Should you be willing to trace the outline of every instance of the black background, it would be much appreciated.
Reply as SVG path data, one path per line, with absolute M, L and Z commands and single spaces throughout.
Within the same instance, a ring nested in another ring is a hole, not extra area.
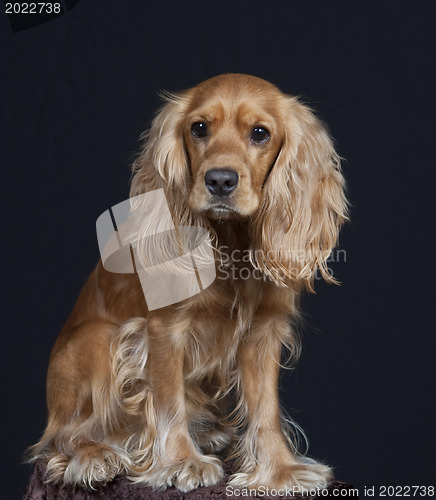
M 341 288 L 317 283 L 317 294 L 304 299 L 307 322 L 303 356 L 296 370 L 282 376 L 284 406 L 304 429 L 311 441 L 310 454 L 335 466 L 338 479 L 350 481 L 363 492 L 363 485 L 433 485 L 436 475 L 434 371 L 434 249 L 431 236 L 434 231 L 435 57 L 435 13 L 432 1 L 325 1 L 169 2 L 152 5 L 140 0 L 81 0 L 72 10 L 45 24 L 13 33 L 6 15 L 0 14 L 2 63 L 1 80 L 2 117 L 1 152 L 3 282 L 2 381 L 4 386 L 2 463 L 4 498 L 20 498 L 31 469 L 20 464 L 25 448 L 37 440 L 45 425 L 45 375 L 50 349 L 98 255 L 94 221 L 108 207 L 128 198 L 129 164 L 138 147 L 138 136 L 148 126 L 159 101 L 157 91 L 184 89 L 214 75 L 230 71 L 253 74 L 272 81 L 286 92 L 301 95 L 328 124 L 344 159 L 352 221 L 342 232 L 340 248 L 346 250 L 346 260 L 332 265 L 342 284 Z

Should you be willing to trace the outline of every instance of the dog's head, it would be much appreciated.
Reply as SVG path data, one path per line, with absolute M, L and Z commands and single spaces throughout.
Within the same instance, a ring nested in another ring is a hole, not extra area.
M 230 218 L 236 216 L 252 216 L 258 210 L 262 197 L 262 188 L 281 148 L 285 133 L 284 121 L 282 117 L 283 107 L 283 96 L 274 86 L 260 79 L 243 75 L 223 75 L 207 81 L 195 88 L 186 115 L 186 119 L 182 130 L 192 177 L 192 183 L 188 204 L 195 213 L 206 213 L 209 218 Z
M 346 217 L 346 202 L 339 158 L 324 127 L 311 111 L 294 97 L 284 94 L 273 85 L 259 78 L 240 74 L 228 74 L 212 78 L 189 90 L 177 94 L 165 95 L 166 103 L 153 122 L 144 151 L 134 166 L 135 174 L 132 184 L 132 195 L 163 186 L 169 198 L 183 223 L 198 218 L 203 220 L 228 220 L 245 218 L 251 234 L 253 264 L 278 283 L 283 285 L 287 279 L 304 281 L 310 285 L 317 267 L 326 279 L 332 280 L 327 271 L 326 261 L 337 240 L 339 228 Z

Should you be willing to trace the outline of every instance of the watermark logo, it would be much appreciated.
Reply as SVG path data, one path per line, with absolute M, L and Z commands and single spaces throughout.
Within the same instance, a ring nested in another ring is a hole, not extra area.
M 209 287 L 216 278 L 215 260 L 210 235 L 206 229 L 195 226 L 185 226 L 175 228 L 163 189 L 159 189 L 130 198 L 112 207 L 99 216 L 96 223 L 98 243 L 103 266 L 106 270 L 116 273 L 137 273 L 140 281 L 149 311 L 174 304 L 194 296 Z
M 273 282 L 271 277 L 261 271 L 256 262 L 268 261 L 272 262 L 284 260 L 287 265 L 286 269 L 279 269 L 284 281 L 291 276 L 298 277 L 300 270 L 314 257 L 304 251 L 284 251 L 253 249 L 232 249 L 227 246 L 216 247 L 216 259 L 209 232 L 204 227 L 194 226 L 175 226 L 171 214 L 163 188 L 133 197 L 118 204 L 102 213 L 97 220 L 97 237 L 102 263 L 106 270 L 115 273 L 137 273 L 149 310 L 153 310 L 172 305 L 194 296 L 209 287 L 216 278 L 220 280 L 259 280 Z M 327 259 L 323 275 L 317 268 L 313 275 L 314 280 L 325 279 L 325 272 L 333 277 L 333 271 L 330 267 L 331 262 L 347 262 L 345 250 L 335 249 Z

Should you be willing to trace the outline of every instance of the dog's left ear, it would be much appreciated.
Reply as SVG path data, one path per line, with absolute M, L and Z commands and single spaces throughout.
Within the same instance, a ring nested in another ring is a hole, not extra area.
M 327 260 L 337 241 L 340 227 L 347 217 L 347 204 L 344 192 L 345 183 L 340 169 L 340 159 L 334 149 L 332 141 L 324 126 L 307 107 L 303 105 L 294 97 L 284 96 L 284 107 L 287 115 L 283 118 L 285 133 L 282 148 L 265 184 L 263 200 L 254 222 L 254 228 L 256 247 L 252 253 L 252 259 L 255 266 L 280 285 L 285 285 L 289 281 L 304 283 L 311 291 L 316 270 L 320 270 L 321 274 L 326 281 L 335 282 L 328 270 Z

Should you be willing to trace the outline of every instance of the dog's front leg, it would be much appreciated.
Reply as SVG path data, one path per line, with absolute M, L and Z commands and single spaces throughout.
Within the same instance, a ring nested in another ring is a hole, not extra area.
M 184 334 L 180 325 L 173 325 L 170 329 L 166 323 L 156 317 L 148 321 L 149 353 L 146 367 L 151 389 L 152 404 L 154 411 L 156 433 L 153 446 L 153 465 L 146 475 L 146 482 L 152 486 L 162 488 L 169 486 L 174 486 L 183 491 L 189 491 L 199 486 L 205 486 L 215 484 L 220 480 L 223 474 L 221 463 L 216 457 L 203 455 L 195 445 L 188 431 L 188 422 L 185 402 L 184 365 L 185 347 L 183 339 Z
M 310 488 L 326 487 L 332 477 L 331 470 L 326 466 L 296 455 L 291 450 L 282 428 L 278 395 L 278 382 L 282 341 L 288 334 L 288 326 L 285 320 L 268 319 L 270 320 L 258 320 L 255 327 L 241 344 L 238 351 L 238 365 L 240 385 L 241 408 L 246 426 L 246 431 L 240 442 L 239 455 L 240 471 L 232 476 L 230 484 L 239 487 L 245 486 L 279 488 L 291 487 Z

